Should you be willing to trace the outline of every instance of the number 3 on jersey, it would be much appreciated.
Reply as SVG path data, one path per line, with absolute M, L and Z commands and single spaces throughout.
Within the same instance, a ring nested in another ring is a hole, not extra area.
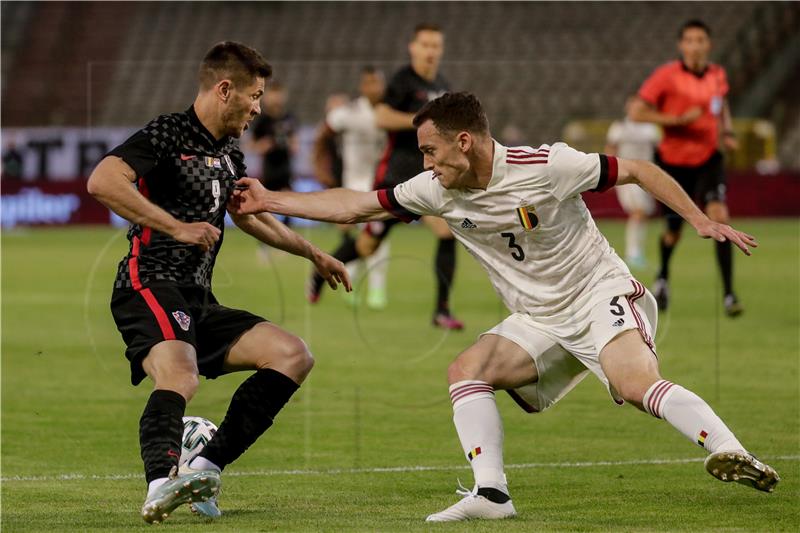
M 208 212 L 213 213 L 217 211 L 219 207 L 221 193 L 221 189 L 219 180 L 212 180 L 212 195 L 214 199 L 214 207 Z
M 525 258 L 525 254 L 523 249 L 516 242 L 514 233 L 508 232 L 504 232 L 499 235 L 509 240 L 508 241 L 508 246 L 511 251 L 510 252 L 511 257 L 517 261 L 523 261 Z

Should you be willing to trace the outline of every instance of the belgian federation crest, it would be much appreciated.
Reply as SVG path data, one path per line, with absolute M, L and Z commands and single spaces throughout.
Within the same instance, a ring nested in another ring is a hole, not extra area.
M 516 209 L 516 212 L 519 219 L 520 223 L 526 231 L 533 231 L 539 224 L 539 219 L 535 212 L 534 206 L 523 206 Z
M 176 321 L 183 331 L 188 331 L 190 326 L 191 321 L 191 317 L 182 311 L 179 310 L 172 312 L 172 316 Z

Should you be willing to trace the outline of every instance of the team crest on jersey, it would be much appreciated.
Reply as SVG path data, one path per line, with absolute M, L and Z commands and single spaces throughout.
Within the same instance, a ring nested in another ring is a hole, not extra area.
M 204 159 L 207 167 L 211 167 L 222 170 L 222 164 L 220 158 L 216 158 L 208 156 L 207 155 Z
M 174 318 L 183 331 L 188 331 L 190 326 L 191 317 L 182 311 L 178 310 L 172 313 L 173 318 Z
M 539 224 L 539 219 L 535 212 L 534 206 L 523 206 L 516 209 L 517 215 L 521 224 L 526 231 L 533 231 Z

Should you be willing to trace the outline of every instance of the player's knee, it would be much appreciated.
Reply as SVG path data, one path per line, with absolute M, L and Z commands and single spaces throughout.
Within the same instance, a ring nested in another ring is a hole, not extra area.
M 297 337 L 292 337 L 283 343 L 280 365 L 274 365 L 280 367 L 290 377 L 298 381 L 304 380 L 312 370 L 314 365 L 314 359 L 310 351 L 304 341 Z
M 638 409 L 644 411 L 644 397 L 647 391 L 650 387 L 657 379 L 646 378 L 648 379 L 629 380 L 623 383 L 619 383 L 612 386 L 619 396 L 627 403 L 632 405 Z
M 155 384 L 155 389 L 160 389 L 171 390 L 180 394 L 184 397 L 187 402 L 191 400 L 199 386 L 199 377 L 197 373 L 189 371 L 176 373 L 161 379 L 157 380 Z
M 379 239 L 369 236 L 362 236 L 357 239 L 356 244 L 356 250 L 360 257 L 367 257 L 372 255 L 377 249 L 380 243 Z
M 681 229 L 675 230 L 669 230 L 665 232 L 662 238 L 665 245 L 670 246 L 674 246 L 680 241 L 681 237 Z
M 475 365 L 470 363 L 468 359 L 462 356 L 459 356 L 449 365 L 447 374 L 448 376 L 448 384 L 453 384 L 461 381 L 470 380 L 482 380 L 483 377 L 479 371 L 479 368 Z

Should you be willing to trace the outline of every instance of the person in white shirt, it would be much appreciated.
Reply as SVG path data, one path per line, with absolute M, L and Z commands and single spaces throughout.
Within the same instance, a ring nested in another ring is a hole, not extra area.
M 646 220 L 655 211 L 655 200 L 637 184 L 620 185 L 615 188 L 620 205 L 628 216 L 625 235 L 625 262 L 634 269 L 643 269 L 646 265 L 643 247 L 646 235 Z M 661 136 L 660 130 L 655 124 L 632 121 L 628 116 L 623 120 L 614 121 L 608 130 L 605 154 L 627 159 L 634 159 L 652 161 Z M 626 112 L 636 97 L 631 96 L 626 100 Z
M 319 193 L 268 192 L 257 180 L 242 178 L 229 208 L 236 213 L 272 212 L 320 220 L 349 223 L 395 217 L 409 221 L 422 215 L 440 216 L 485 270 L 512 315 L 482 335 L 450 364 L 447 374 L 457 433 L 474 475 L 474 489 L 462 491 L 463 499 L 446 509 L 427 517 L 428 522 L 507 518 L 516 514 L 508 490 L 503 463 L 503 428 L 493 392 L 505 389 L 527 412 L 539 412 L 553 405 L 591 371 L 604 383 L 615 403 L 629 402 L 638 409 L 666 421 L 687 438 L 707 450 L 706 471 L 723 481 L 736 481 L 770 493 L 780 479 L 775 470 L 753 457 L 703 399 L 690 391 L 661 377 L 654 341 L 657 321 L 656 300 L 632 275 L 597 228 L 579 193 L 606 190 L 617 184 L 636 183 L 676 211 L 696 229 L 699 236 L 733 243 L 748 255 L 757 244 L 754 237 L 709 219 L 670 176 L 650 162 L 579 152 L 562 143 L 532 147 L 506 147 L 493 140 L 480 101 L 469 93 L 448 93 L 426 104 L 413 118 L 426 171 L 390 190 L 362 193 L 337 188 Z
M 376 126 L 375 106 L 382 102 L 385 89 L 385 80 L 383 72 L 371 66 L 365 66 L 361 72 L 359 84 L 359 97 L 343 105 L 336 106 L 327 112 L 324 126 L 315 142 L 317 146 L 325 144 L 325 140 L 336 135 L 341 135 L 343 168 L 342 173 L 342 187 L 358 191 L 371 191 L 377 167 L 386 145 L 386 132 Z M 356 286 L 360 286 L 359 277 L 362 270 L 366 270 L 368 289 L 366 297 L 366 305 L 373 309 L 384 309 L 387 305 L 386 279 L 390 257 L 389 240 L 384 240 L 374 253 L 365 259 L 358 259 L 347 263 L 349 273 Z M 314 272 L 308 286 L 307 297 L 311 303 L 317 303 L 325 280 Z M 356 248 L 355 238 L 351 235 L 353 225 L 339 225 L 343 232 L 342 240 L 335 254 L 346 248 Z M 348 293 L 345 297 L 351 297 L 355 303 L 357 296 Z M 315 150 L 316 160 L 322 150 Z

